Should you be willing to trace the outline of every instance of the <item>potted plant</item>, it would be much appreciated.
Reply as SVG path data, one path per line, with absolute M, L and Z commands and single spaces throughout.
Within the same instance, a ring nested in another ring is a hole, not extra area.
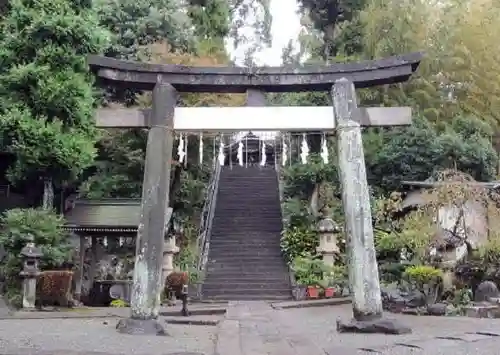
M 324 289 L 324 297 L 327 298 L 333 298 L 335 296 L 336 292 L 336 288 L 332 287 L 333 286 L 329 286 Z
M 347 268 L 343 265 L 334 265 L 336 266 L 328 267 L 325 271 L 325 275 L 324 284 L 325 282 L 324 290 L 324 294 L 325 298 L 332 298 L 342 294 L 342 289 L 346 283 L 347 277 Z
M 321 286 L 321 279 L 317 276 L 313 274 L 311 274 L 304 280 L 307 286 L 307 298 L 311 299 L 315 299 L 319 298 L 320 294 Z
M 291 268 L 295 279 L 295 283 L 294 287 L 292 291 L 293 297 L 296 301 L 301 301 L 307 298 L 308 279 L 310 275 L 310 259 L 305 257 L 298 257 L 294 259 Z

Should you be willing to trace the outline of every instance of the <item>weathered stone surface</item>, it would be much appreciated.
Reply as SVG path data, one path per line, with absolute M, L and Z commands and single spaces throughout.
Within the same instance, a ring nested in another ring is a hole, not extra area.
M 328 91 L 336 80 L 346 77 L 355 83 L 356 87 L 366 87 L 406 81 L 417 68 L 422 57 L 422 53 L 413 53 L 405 55 L 395 56 L 377 60 L 351 63 L 338 63 L 327 66 L 275 67 L 193 67 L 178 65 L 160 65 L 118 60 L 112 58 L 92 55 L 88 57 L 88 63 L 92 70 L 103 80 L 125 85 L 129 88 L 152 90 L 158 81 L 169 83 L 181 92 L 212 92 L 243 93 L 250 89 L 255 89 L 270 92 Z
M 128 318 L 126 319 L 122 319 L 117 323 L 116 328 L 119 333 L 131 335 L 151 335 L 166 336 L 168 335 L 164 327 L 158 320 L 154 319 L 145 319 L 147 320 L 139 319 Z
M 151 120 L 153 125 L 149 130 L 147 145 L 141 208 L 141 215 L 136 242 L 136 254 L 133 277 L 133 283 L 131 299 L 131 317 L 136 320 L 157 319 L 160 306 L 160 296 L 162 289 L 162 273 L 164 240 L 168 218 L 167 215 L 170 180 L 170 170 L 174 137 L 172 132 L 175 105 L 177 100 L 177 92 L 173 87 L 167 84 L 158 84 L 153 91 L 153 107 Z M 145 323 L 152 330 L 154 329 L 153 322 Z M 132 325 L 143 323 L 130 321 Z
M 492 281 L 482 281 L 478 286 L 474 294 L 474 302 L 488 302 L 492 299 L 498 299 L 500 296 L 500 292 L 498 289 L 497 285 Z
M 498 305 L 486 304 L 482 304 L 484 305 L 474 305 L 465 307 L 465 316 L 475 318 L 500 318 L 500 310 Z
M 437 316 L 443 316 L 447 314 L 449 307 L 449 305 L 444 303 L 435 303 L 437 304 L 432 304 L 427 306 L 427 313 L 428 315 Z
M 397 287 L 385 287 L 381 289 L 381 295 L 382 299 L 383 309 L 386 310 L 397 313 L 407 309 L 408 308 L 416 308 L 425 306 L 426 302 L 425 295 L 418 291 L 408 292 L 404 292 L 400 291 Z
M 406 334 L 411 333 L 411 329 L 398 321 L 387 319 L 382 318 L 373 320 L 365 321 L 359 321 L 354 319 L 348 322 L 343 322 L 340 320 L 337 321 L 337 331 L 341 333 L 369 333 L 392 334 L 397 335 L 402 334 Z
M 354 84 L 345 77 L 335 82 L 332 91 L 334 113 L 337 129 L 337 146 L 340 181 L 342 189 L 342 200 L 345 217 L 345 229 L 347 236 L 347 248 L 350 286 L 352 293 L 354 317 L 359 320 L 368 319 L 382 315 L 382 303 L 378 269 L 374 244 L 369 190 L 367 180 L 360 124 L 356 121 L 358 110 Z

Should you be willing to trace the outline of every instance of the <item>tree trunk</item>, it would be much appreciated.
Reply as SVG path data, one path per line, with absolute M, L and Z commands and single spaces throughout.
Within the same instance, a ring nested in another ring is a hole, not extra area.
M 43 198 L 42 205 L 43 209 L 51 209 L 53 208 L 54 200 L 54 193 L 53 182 L 51 178 L 46 178 L 44 181 L 44 185 Z

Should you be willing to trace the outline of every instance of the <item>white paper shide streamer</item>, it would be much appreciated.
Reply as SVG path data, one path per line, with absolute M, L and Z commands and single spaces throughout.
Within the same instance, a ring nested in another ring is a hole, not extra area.
M 225 159 L 224 150 L 224 145 L 222 137 L 220 137 L 220 141 L 218 157 L 219 163 L 220 166 L 224 166 Z
M 238 162 L 240 166 L 243 166 L 243 142 L 240 141 L 238 145 L 237 156 Z
M 261 152 L 261 160 L 260 165 L 265 167 L 267 158 L 266 153 L 266 145 L 264 141 L 262 141 Z
M 203 164 L 203 135 L 204 134 L 200 133 L 199 138 L 199 161 L 200 165 Z
M 320 154 L 324 164 L 328 164 L 329 162 L 329 157 L 327 144 L 327 140 L 325 136 L 323 136 L 322 143 L 321 154 Z
M 301 152 L 300 156 L 302 164 L 307 164 L 307 160 L 309 152 L 309 148 L 307 142 L 305 133 L 304 135 L 303 133 L 301 147 Z
M 177 151 L 178 155 L 178 159 L 179 163 L 183 163 L 185 156 L 185 144 L 183 135 L 181 134 L 179 137 L 179 141 Z
M 184 160 L 184 164 L 185 168 L 187 168 L 187 164 L 188 158 L 187 153 L 188 155 L 188 136 L 186 135 L 184 135 L 184 156 L 185 154 Z
M 286 166 L 288 151 L 288 147 L 284 137 L 282 139 L 282 166 Z

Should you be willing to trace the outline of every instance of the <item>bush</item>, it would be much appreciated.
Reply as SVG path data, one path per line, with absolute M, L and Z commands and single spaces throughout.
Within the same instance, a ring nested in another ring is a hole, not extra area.
M 409 283 L 412 288 L 416 289 L 424 294 L 426 298 L 427 303 L 431 304 L 436 302 L 439 296 L 439 289 L 442 284 L 443 277 L 443 273 L 440 269 L 430 266 L 422 265 L 408 267 L 405 271 L 404 276 Z
M 48 305 L 53 306 L 55 305 L 65 307 L 72 306 L 71 291 L 73 276 L 73 272 L 66 270 L 56 270 L 52 271 L 45 271 L 40 274 L 37 280 L 37 297 L 42 307 Z
M 0 274 L 5 278 L 7 291 L 7 298 L 13 301 L 19 299 L 17 295 L 21 289 L 19 274 L 22 268 L 22 261 L 19 255 L 22 249 L 28 241 L 28 235 L 33 236 L 35 244 L 40 248 L 43 254 L 41 261 L 41 270 L 54 268 L 69 260 L 71 255 L 71 247 L 69 244 L 67 232 L 62 228 L 64 224 L 64 219 L 53 211 L 41 209 L 33 209 L 14 209 L 4 212 L 0 219 L 2 226 L 0 233 L 0 248 L 4 249 L 6 253 L 6 257 L 0 266 Z
M 283 253 L 288 262 L 291 262 L 297 258 L 316 253 L 316 249 L 319 244 L 319 238 L 315 232 L 305 227 L 293 227 L 290 229 L 284 230 L 282 234 L 280 245 Z
M 322 260 L 309 257 L 298 257 L 293 260 L 292 267 L 295 277 L 297 284 L 301 285 L 314 286 L 319 286 L 323 279 L 323 274 L 328 271 L 328 267 L 324 264 Z

